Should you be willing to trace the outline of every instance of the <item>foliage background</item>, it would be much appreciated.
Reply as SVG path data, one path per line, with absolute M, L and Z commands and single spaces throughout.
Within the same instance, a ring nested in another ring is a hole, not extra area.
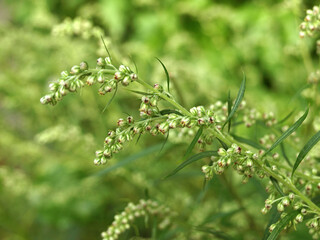
M 83 39 L 77 36 L 52 36 L 51 29 L 66 18 L 81 17 L 89 20 L 104 30 L 112 54 L 117 56 L 118 60 L 131 63 L 130 57 L 136 62 L 140 75 L 151 83 L 164 82 L 165 76 L 161 67 L 154 57 L 158 57 L 164 62 L 172 77 L 174 91 L 178 98 L 187 108 L 197 105 L 208 105 L 220 99 L 226 101 L 228 89 L 235 97 L 244 70 L 248 80 L 246 98 L 248 104 L 264 112 L 273 111 L 280 120 L 293 109 L 302 109 L 306 104 L 306 94 L 301 90 L 317 61 L 313 41 L 300 41 L 298 27 L 306 9 L 314 5 L 312 1 L 289 0 L 285 1 L 187 0 L 90 0 L 54 0 L 38 1 L 34 0 L 8 1 L 0 2 L 0 201 L 0 238 L 8 240 L 33 239 L 100 239 L 100 234 L 112 222 L 113 216 L 121 211 L 129 201 L 136 202 L 147 195 L 168 206 L 177 213 L 172 226 L 167 232 L 159 232 L 158 239 L 260 239 L 270 215 L 264 216 L 260 213 L 266 194 L 260 182 L 254 179 L 244 186 L 237 176 L 227 173 L 225 178 L 216 178 L 202 190 L 203 178 L 199 163 L 187 168 L 176 176 L 166 180 L 161 179 L 180 162 L 188 143 L 185 139 L 170 139 L 163 150 L 159 153 L 164 138 L 144 136 L 138 144 L 132 143 L 105 166 L 97 167 L 93 165 L 94 150 L 101 148 L 106 131 L 115 127 L 115 121 L 127 112 L 138 118 L 139 98 L 122 90 L 104 114 L 102 110 L 110 96 L 100 97 L 95 90 L 85 89 L 79 94 L 67 97 L 54 108 L 39 104 L 39 98 L 47 92 L 49 82 L 59 77 L 59 73 L 84 60 L 93 65 L 100 52 L 96 53 L 99 46 L 96 39 Z M 301 226 L 299 231 L 287 234 L 283 239 L 311 239 L 305 227 Z M 151 238 L 151 228 L 137 221 L 141 238 Z M 258 226 L 255 230 L 247 221 L 240 206 L 245 206 Z M 196 226 L 207 226 L 213 233 L 197 231 Z M 132 230 L 122 239 L 128 239 L 136 235 Z M 256 138 L 261 135 L 259 128 L 251 137 Z

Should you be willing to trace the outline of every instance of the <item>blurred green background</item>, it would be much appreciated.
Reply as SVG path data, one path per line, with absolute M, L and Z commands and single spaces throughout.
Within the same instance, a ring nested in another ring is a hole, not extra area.
M 170 139 L 164 149 L 160 152 L 164 138 L 143 136 L 139 144 L 131 143 L 105 166 L 93 166 L 94 151 L 101 148 L 108 129 L 115 128 L 117 118 L 126 116 L 125 111 L 138 118 L 139 98 L 121 89 L 106 112 L 101 112 L 111 96 L 98 96 L 96 89 L 85 88 L 80 94 L 69 95 L 54 107 L 41 105 L 39 100 L 47 91 L 49 82 L 58 78 L 61 71 L 66 70 L 85 59 L 92 67 L 98 57 L 105 57 L 99 38 L 89 35 L 93 27 L 63 34 L 52 34 L 52 30 L 67 18 L 87 20 L 102 30 L 111 53 L 118 61 L 132 64 L 132 58 L 138 67 L 139 75 L 151 83 L 166 82 L 162 67 L 154 58 L 159 57 L 165 64 L 172 78 L 173 91 L 179 101 L 188 108 L 199 104 L 207 106 L 220 99 L 226 101 L 228 89 L 234 98 L 245 71 L 248 80 L 246 94 L 247 103 L 262 111 L 274 111 L 277 117 L 281 118 L 294 108 L 301 109 L 306 103 L 305 98 L 299 96 L 292 100 L 306 83 L 308 75 L 316 65 L 318 58 L 315 54 L 314 40 L 299 40 L 299 25 L 305 13 L 316 2 L 296 0 L 279 1 L 271 0 L 260 1 L 216 0 L 68 0 L 9 0 L 0 2 L 0 210 L 0 240 L 41 239 L 100 239 L 100 233 L 106 229 L 113 219 L 130 201 L 136 202 L 147 195 L 169 207 L 177 213 L 170 228 L 158 234 L 157 239 L 260 239 L 270 216 L 264 216 L 260 213 L 266 194 L 260 182 L 254 178 L 246 185 L 242 185 L 239 177 L 228 172 L 225 178 L 214 178 L 203 191 L 203 177 L 200 169 L 201 163 L 194 164 L 170 179 L 161 179 L 179 164 L 190 139 Z M 311 239 L 303 225 L 298 230 L 287 235 L 282 239 Z M 141 223 L 137 223 L 141 239 L 151 238 L 151 229 Z M 241 209 L 241 204 L 246 207 L 256 223 L 256 229 L 251 226 Z M 196 226 L 209 227 L 214 233 L 197 231 Z M 130 230 L 122 239 L 132 239 L 137 234 Z M 240 204 L 235 195 L 243 199 Z

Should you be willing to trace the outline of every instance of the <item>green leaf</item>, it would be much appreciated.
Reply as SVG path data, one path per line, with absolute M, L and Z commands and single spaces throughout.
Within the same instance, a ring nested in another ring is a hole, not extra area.
M 285 196 L 285 195 L 279 185 L 277 180 L 271 176 L 270 179 L 272 183 L 276 189 L 279 193 L 280 195 Z
M 278 236 L 281 232 L 289 223 L 291 221 L 297 216 L 299 212 L 298 211 L 295 211 L 288 213 L 284 218 L 280 219 L 280 220 L 267 239 L 268 240 L 276 240 Z
M 113 95 L 106 105 L 102 111 L 103 114 L 107 108 L 111 103 L 116 95 L 118 88 L 118 84 L 116 84 L 116 87 Z
M 169 109 L 163 109 L 165 110 L 161 110 L 160 113 L 161 115 L 165 115 L 169 114 L 174 113 L 178 115 L 182 116 L 184 115 L 179 112 L 175 110 Z
M 163 144 L 159 152 L 160 154 L 161 152 L 165 146 L 168 140 L 169 136 L 169 130 L 168 132 L 164 142 L 163 143 Z
M 212 156 L 218 156 L 217 151 L 206 151 L 194 155 L 186 160 L 182 163 L 168 175 L 164 178 L 166 178 L 170 177 L 174 175 L 182 169 L 188 165 L 200 159 Z
M 290 177 L 293 177 L 295 171 L 301 162 L 308 153 L 314 146 L 314 145 L 318 143 L 320 139 L 320 131 L 311 137 L 311 138 L 305 145 L 300 152 L 293 167 L 292 172 L 292 176 Z
M 291 117 L 291 116 L 294 112 L 294 111 L 293 109 L 290 113 L 277 123 L 278 124 L 280 124 L 284 122 Z
M 185 152 L 184 157 L 188 157 L 196 144 L 202 133 L 203 129 L 203 127 L 200 127 L 197 132 L 195 136 L 190 144 L 187 149 L 186 154 Z
M 102 35 L 100 35 L 102 41 L 106 51 L 110 59 L 111 61 L 112 59 L 107 47 L 106 46 L 105 42 Z
M 149 93 L 141 91 L 134 90 L 128 89 L 125 90 L 138 94 L 143 95 L 153 95 L 153 93 Z
M 228 101 L 227 99 L 228 107 L 228 116 L 229 116 L 231 112 L 232 102 L 231 100 L 230 91 L 228 93 Z M 231 124 L 231 118 L 230 121 L 228 123 L 228 132 L 230 132 Z
M 294 132 L 302 123 L 306 118 L 308 114 L 309 109 L 307 109 L 303 115 L 290 127 L 274 142 L 274 144 L 262 155 L 265 156 L 269 153 L 275 148 L 284 140 Z
M 274 206 L 271 210 L 271 216 L 269 221 L 265 229 L 264 234 L 262 240 L 267 240 L 267 238 L 268 238 L 270 234 L 269 229 L 270 226 L 278 221 L 281 215 L 281 213 L 277 211 L 277 208 L 275 207 Z
M 211 234 L 212 235 L 216 238 L 213 239 L 218 239 L 229 240 L 233 239 L 232 237 L 227 234 L 223 231 L 217 230 L 215 230 L 211 227 L 196 227 L 196 230 L 199 231 Z
M 222 147 L 226 150 L 228 149 L 228 148 L 227 144 L 223 142 L 223 141 L 218 138 L 217 139 L 220 143 Z
M 290 166 L 292 166 L 292 164 L 289 159 L 286 153 L 285 148 L 283 143 L 281 143 L 280 146 L 281 151 L 284 158 L 289 165 Z
M 243 75 L 243 80 L 241 84 L 240 89 L 239 89 L 237 97 L 228 117 L 222 128 L 223 129 L 227 123 L 229 123 L 234 115 L 240 104 L 243 98 L 245 92 L 246 84 L 246 78 L 244 73 Z
M 110 167 L 100 171 L 94 174 L 93 176 L 102 176 L 109 173 L 109 172 L 113 171 L 118 168 L 122 167 L 135 161 L 141 158 L 154 153 L 160 150 L 162 146 L 162 144 L 156 144 L 158 145 L 154 145 L 147 148 L 142 151 L 141 151 L 126 158 L 114 165 Z
M 159 61 L 163 68 L 165 72 L 166 76 L 167 84 L 168 92 L 170 92 L 169 89 L 170 79 L 169 74 L 165 66 L 162 61 L 158 58 L 157 57 L 155 58 Z
M 233 135 L 232 136 L 233 138 L 238 141 L 252 147 L 257 149 L 259 150 L 264 149 L 265 151 L 265 148 L 259 144 L 249 139 L 243 138 L 239 136 Z

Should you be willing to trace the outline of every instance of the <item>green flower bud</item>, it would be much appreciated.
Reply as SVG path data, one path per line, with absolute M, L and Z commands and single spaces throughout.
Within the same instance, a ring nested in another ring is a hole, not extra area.
M 95 158 L 94 161 L 95 166 L 96 165 L 100 165 L 100 159 L 99 158 Z
M 130 77 L 132 82 L 137 80 L 138 78 L 137 74 L 133 73 L 130 75 Z
M 80 70 L 83 71 L 88 69 L 88 63 L 84 61 L 80 63 Z
M 106 64 L 108 65 L 112 65 L 110 57 L 106 57 L 105 60 Z
M 87 78 L 86 83 L 89 87 L 90 86 L 94 84 L 96 79 L 95 80 L 95 76 L 93 75 L 91 75 Z
M 154 88 L 160 91 L 161 93 L 163 91 L 163 87 L 159 84 L 155 83 L 157 84 L 154 84 Z
M 104 83 L 105 81 L 105 77 L 103 73 L 104 72 L 98 72 L 97 77 L 97 81 L 100 83 Z
M 261 210 L 261 213 L 265 215 L 266 214 L 268 213 L 268 209 L 264 208 Z
M 101 67 L 103 67 L 106 63 L 104 59 L 100 57 L 100 58 L 97 59 L 97 65 Z
M 290 200 L 288 198 L 284 198 L 281 203 L 286 207 L 290 205 Z
M 114 75 L 114 79 L 119 81 L 120 80 L 122 79 L 122 75 L 121 72 L 116 72 Z
M 124 120 L 121 118 L 117 121 L 117 125 L 120 127 L 124 126 L 125 124 Z
M 70 74 L 66 71 L 62 71 L 61 73 L 61 77 L 64 78 L 68 77 L 69 75 Z
M 153 107 L 157 106 L 157 99 L 155 98 L 151 98 L 150 103 L 149 101 L 150 106 L 154 106 Z
M 223 156 L 222 157 L 227 155 L 227 151 L 223 148 L 219 148 L 217 153 L 218 153 L 219 156 Z
M 295 219 L 297 222 L 301 223 L 303 220 L 303 218 L 302 214 L 298 214 Z
M 269 231 L 270 232 L 271 232 L 275 229 L 276 225 L 277 224 L 272 224 L 271 226 L 270 224 Z
M 81 66 L 76 65 L 72 67 L 71 70 L 71 74 L 77 74 L 81 72 L 80 67 Z
M 279 212 L 283 212 L 284 211 L 284 207 L 282 203 L 278 203 L 277 208 L 277 209 Z
M 126 76 L 121 82 L 123 86 L 128 86 L 130 82 L 130 80 L 128 76 Z

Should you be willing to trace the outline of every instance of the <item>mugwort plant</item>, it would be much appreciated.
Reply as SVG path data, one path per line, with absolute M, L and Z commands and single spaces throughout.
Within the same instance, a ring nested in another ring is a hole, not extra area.
M 308 79 L 309 87 L 315 93 L 315 99 L 303 113 L 296 116 L 293 124 L 287 125 L 283 124 L 291 119 L 293 112 L 280 121 L 273 113 L 263 113 L 254 108 L 250 108 L 244 100 L 246 85 L 246 78 L 244 74 L 236 99 L 232 101 L 229 94 L 227 102 L 218 101 L 207 106 L 197 106 L 187 109 L 178 103 L 170 91 L 170 77 L 164 64 L 158 59 L 166 74 L 167 80 L 167 87 L 160 84 L 150 85 L 128 66 L 122 65 L 117 66 L 108 53 L 108 57 L 99 57 L 96 64 L 91 68 L 86 61 L 74 66 L 68 71 L 62 71 L 60 79 L 49 84 L 50 92 L 40 99 L 42 104 L 55 105 L 67 95 L 77 91 L 86 86 L 99 85 L 99 95 L 113 94 L 112 99 L 120 88 L 135 85 L 141 85 L 146 91 L 129 90 L 134 93 L 141 95 L 141 103 L 139 107 L 140 119 L 135 119 L 131 116 L 118 119 L 115 129 L 109 130 L 105 138 L 103 148 L 95 152 L 94 165 L 104 165 L 116 154 L 123 149 L 126 143 L 145 134 L 168 136 L 169 132 L 180 132 L 185 133 L 184 129 L 193 129 L 196 133 L 185 154 L 185 160 L 166 177 L 174 175 L 188 165 L 203 158 L 211 160 L 208 164 L 203 165 L 201 169 L 207 182 L 231 168 L 242 177 L 242 182 L 246 183 L 255 176 L 261 179 L 268 179 L 266 188 L 268 196 L 261 210 L 261 214 L 267 214 L 272 209 L 276 209 L 279 214 L 274 214 L 269 223 L 264 238 L 269 240 L 276 239 L 282 230 L 292 228 L 301 223 L 305 223 L 314 239 L 320 239 L 320 205 L 319 146 L 315 146 L 320 140 L 320 129 L 313 128 L 313 135 L 309 136 L 309 140 L 303 144 L 297 133 L 297 129 L 312 125 L 317 116 L 318 107 L 317 94 L 320 75 L 319 71 L 311 73 Z M 104 240 L 117 239 L 120 234 L 130 227 L 130 223 L 137 217 L 148 215 L 158 214 L 163 217 L 163 222 L 158 227 L 164 227 L 170 223 L 171 214 L 169 209 L 151 200 L 142 200 L 136 205 L 130 203 L 123 212 L 116 216 L 114 222 L 102 235 Z M 316 6 L 308 11 L 304 21 L 300 26 L 300 37 L 314 37 L 320 32 L 320 8 Z M 258 142 L 235 135 L 232 130 L 241 124 L 249 128 L 260 123 L 270 130 L 270 134 L 261 137 Z M 283 142 L 291 142 L 297 151 L 297 156 L 293 165 L 285 153 Z M 211 146 L 214 140 L 219 140 L 221 147 L 213 150 Z M 160 102 L 166 102 L 172 106 L 168 109 L 161 109 Z M 197 144 L 201 152 L 190 157 L 192 151 Z M 320 40 L 317 40 L 317 51 L 320 52 Z

